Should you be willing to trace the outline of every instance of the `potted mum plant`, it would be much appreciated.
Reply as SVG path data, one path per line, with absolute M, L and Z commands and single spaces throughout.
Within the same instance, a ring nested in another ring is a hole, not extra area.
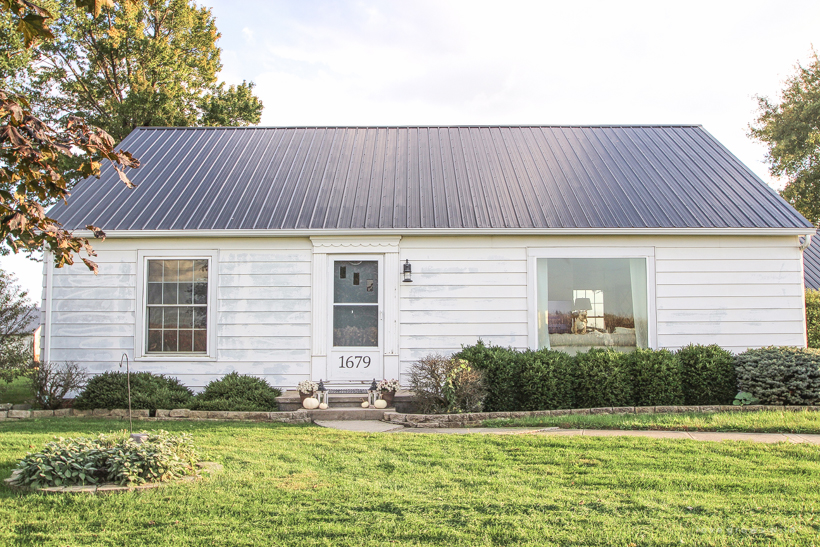
M 313 397 L 316 392 L 318 388 L 318 384 L 316 382 L 309 380 L 304 380 L 298 384 L 298 388 L 297 389 L 302 403 L 307 398 Z
M 386 401 L 388 408 L 392 406 L 394 396 L 400 387 L 399 381 L 395 379 L 383 379 L 377 383 L 377 391 L 379 391 L 382 399 Z

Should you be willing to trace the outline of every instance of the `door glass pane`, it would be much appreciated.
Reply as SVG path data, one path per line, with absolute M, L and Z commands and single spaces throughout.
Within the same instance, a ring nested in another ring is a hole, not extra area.
M 333 345 L 337 347 L 378 347 L 378 305 L 356 306 L 335 305 L 333 321 Z
M 334 261 L 334 303 L 378 303 L 378 261 Z

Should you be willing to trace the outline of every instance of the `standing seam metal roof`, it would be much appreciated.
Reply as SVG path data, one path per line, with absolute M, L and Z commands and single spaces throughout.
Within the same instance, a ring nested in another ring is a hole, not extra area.
M 111 169 L 104 169 L 102 179 L 80 181 L 67 203 L 54 205 L 49 214 L 69 229 L 80 229 L 91 223 L 106 230 L 354 229 L 477 228 L 808 228 L 812 225 L 700 126 L 522 126 L 372 127 L 192 128 L 138 128 L 119 145 L 139 158 L 143 167 L 128 174 L 139 187 L 129 191 Z
M 820 231 L 818 231 L 807 248 L 803 252 L 804 284 L 806 289 L 820 290 L 820 240 Z

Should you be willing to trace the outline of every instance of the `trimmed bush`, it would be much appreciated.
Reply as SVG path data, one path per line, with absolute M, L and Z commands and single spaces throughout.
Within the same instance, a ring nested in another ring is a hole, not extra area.
M 95 438 L 60 439 L 46 444 L 40 452 L 27 455 L 16 467 L 21 472 L 15 483 L 33 488 L 95 484 L 111 482 L 121 485 L 137 485 L 149 482 L 164 482 L 192 474 L 198 458 L 190 434 L 173 435 L 165 431 L 151 432 L 142 444 L 137 444 L 123 433 L 99 436 Z
M 738 391 L 735 369 L 735 356 L 729 351 L 714 344 L 706 346 L 691 344 L 678 350 L 676 357 L 680 365 L 684 404 L 689 405 L 724 405 L 731 404 Z
M 749 350 L 736 356 L 736 370 L 739 390 L 749 392 L 763 404 L 772 405 L 810 405 L 820 403 L 820 350 L 803 348 L 770 346 L 770 347 Z
M 635 406 L 680 405 L 684 402 L 679 364 L 672 352 L 664 349 L 660 350 L 644 349 L 640 348 L 628 355 L 628 363 L 631 385 L 632 401 Z
M 275 398 L 281 395 L 281 391 L 272 387 L 263 379 L 253 376 L 243 375 L 233 372 L 217 380 L 209 382 L 203 391 L 195 396 L 189 408 L 196 410 L 231 411 L 277 411 Z
M 580 353 L 575 356 L 576 375 L 574 384 L 575 388 L 575 405 L 580 408 L 633 406 L 632 389 L 630 379 L 630 355 L 606 349 L 592 349 L 585 353 Z
M 181 384 L 178 379 L 161 375 L 157 375 L 147 372 L 136 372 L 131 374 L 131 388 L 132 408 L 153 410 L 160 409 L 166 409 L 189 408 L 193 394 L 190 389 Z M 92 378 L 78 397 L 74 399 L 73 407 L 81 410 L 102 409 L 121 409 L 128 408 L 128 397 L 126 373 L 120 372 L 106 372 Z
M 520 394 L 521 406 L 514 410 L 549 410 L 573 408 L 575 398 L 573 387 L 574 361 L 573 357 L 563 352 L 545 349 L 537 351 L 528 350 L 518 354 L 520 371 Z
M 808 348 L 820 348 L 820 291 L 810 289 L 806 289 L 805 294 L 805 301 L 808 344 Z
M 484 403 L 484 410 L 490 412 L 521 410 L 522 402 L 520 393 L 522 364 L 521 352 L 508 348 L 497 346 L 486 346 L 481 339 L 473 346 L 463 347 L 461 351 L 453 355 L 453 359 L 462 359 L 467 361 L 474 367 L 483 372 L 487 393 Z

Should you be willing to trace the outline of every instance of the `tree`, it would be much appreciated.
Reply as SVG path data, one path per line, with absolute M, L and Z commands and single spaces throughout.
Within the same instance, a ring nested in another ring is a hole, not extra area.
M 750 136 L 766 144 L 768 148 L 767 159 L 772 175 L 788 177 L 787 183 L 781 194 L 784 198 L 810 221 L 816 225 L 820 222 L 820 58 L 814 50 L 811 61 L 807 66 L 798 64 L 796 74 L 786 80 L 779 102 L 775 102 L 766 97 L 758 97 L 758 117 L 750 128 Z
M 31 113 L 27 97 L 0 89 L 0 243 L 0 252 L 19 251 L 33 252 L 45 248 L 53 252 L 55 265 L 73 264 L 75 256 L 84 249 L 89 257 L 96 256 L 87 238 L 74 236 L 45 214 L 45 206 L 69 196 L 68 179 L 75 174 L 85 178 L 91 176 L 99 178 L 102 162 L 108 160 L 127 186 L 133 187 L 126 173 L 127 168 L 139 168 L 139 161 L 126 151 L 114 149 L 114 140 L 108 133 L 90 125 L 77 116 L 67 116 L 63 130 L 53 129 Z M 0 8 L 23 38 L 25 49 L 53 35 L 46 25 L 52 14 L 28 0 L 0 0 Z M 99 14 L 103 3 L 110 4 L 110 0 L 75 0 L 78 6 Z M 104 233 L 99 228 L 88 225 L 95 237 L 104 238 Z M 88 258 L 82 258 L 83 262 L 96 273 L 97 265 Z
M 103 7 L 98 16 L 76 7 L 74 0 L 60 0 L 59 15 L 50 27 L 55 39 L 43 41 L 33 49 L 32 60 L 25 73 L 18 71 L 18 80 L 29 80 L 31 89 L 36 92 L 32 101 L 35 111 L 49 123 L 59 124 L 71 116 L 80 116 L 120 140 L 138 126 L 248 125 L 259 123 L 263 105 L 252 92 L 253 83 L 227 87 L 217 81 L 217 73 L 221 70 L 220 51 L 216 44 L 219 35 L 210 9 L 198 6 L 191 0 L 134 0 Z
M 16 377 L 24 373 L 32 360 L 32 347 L 28 336 L 32 334 L 30 326 L 35 318 L 36 307 L 29 299 L 26 291 L 22 291 L 15 276 L 0 269 L 0 380 L 10 382 Z

